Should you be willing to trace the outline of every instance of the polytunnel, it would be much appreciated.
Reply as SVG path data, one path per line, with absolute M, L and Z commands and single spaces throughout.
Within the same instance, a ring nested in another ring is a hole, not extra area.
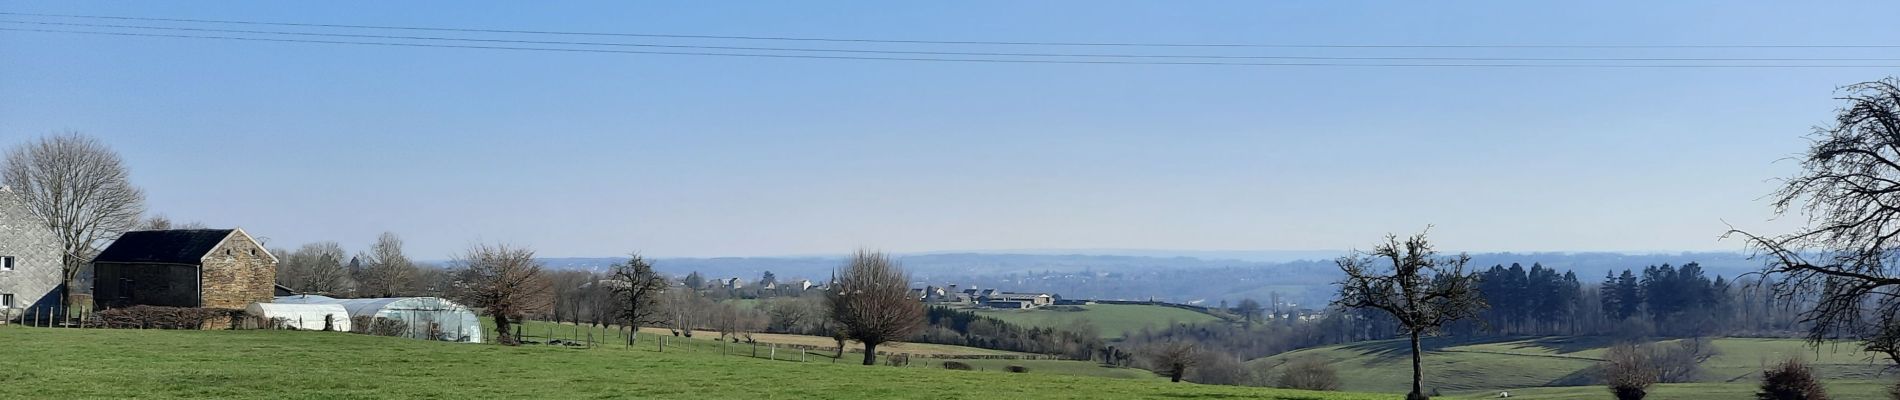
M 434 297 L 340 299 L 314 295 L 278 296 L 275 303 L 292 304 L 328 304 L 342 306 L 352 318 L 354 332 L 456 342 L 480 343 L 482 339 L 481 321 L 475 313 L 469 308 L 445 299 Z M 400 322 L 400 324 L 377 323 L 377 319 Z M 381 333 L 381 329 L 389 329 L 394 331 Z
M 246 307 L 247 314 L 252 317 L 245 322 L 247 328 L 295 329 L 300 330 L 325 330 L 347 332 L 351 330 L 351 316 L 343 306 L 335 304 L 296 304 L 274 303 L 252 303 Z

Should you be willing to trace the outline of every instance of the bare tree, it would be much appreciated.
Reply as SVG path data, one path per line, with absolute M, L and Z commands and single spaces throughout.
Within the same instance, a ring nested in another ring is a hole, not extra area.
M 411 286 L 419 273 L 418 267 L 403 252 L 403 243 L 400 237 L 392 232 L 383 232 L 367 253 L 358 256 L 364 263 L 363 279 L 359 284 L 359 292 L 370 297 L 395 297 L 400 295 Z
M 1200 355 L 1201 351 L 1195 343 L 1177 340 L 1150 344 L 1137 351 L 1148 365 L 1150 370 L 1159 375 L 1169 377 L 1172 382 L 1181 382 L 1186 375 L 1201 359 Z
M 924 307 L 920 300 L 909 295 L 909 277 L 890 257 L 880 252 L 861 251 L 854 255 L 848 263 L 836 273 L 835 281 L 827 291 L 826 297 L 831 319 L 837 322 L 844 336 L 864 344 L 865 355 L 863 365 L 876 365 L 876 345 L 905 338 L 920 330 L 924 323 Z
M 138 230 L 163 230 L 186 229 L 206 229 L 209 227 L 204 223 L 195 221 L 181 224 L 175 222 L 168 217 L 162 214 L 143 219 L 135 229 Z
M 73 131 L 42 138 L 15 146 L 6 155 L 4 166 L 0 166 L 0 184 L 11 186 L 23 195 L 29 208 L 57 235 L 62 244 L 64 279 L 69 298 L 76 292 L 84 290 L 75 281 L 92 256 L 103 244 L 136 227 L 144 210 L 144 193 L 130 183 L 129 173 L 118 154 L 99 140 Z
M 495 320 L 497 341 L 508 346 L 519 345 L 519 338 L 515 337 L 511 329 L 513 324 L 526 316 L 547 311 L 552 305 L 551 286 L 540 262 L 535 259 L 533 250 L 505 245 L 477 244 L 467 250 L 465 254 L 457 257 L 456 262 L 462 266 L 457 284 L 458 298 L 472 306 L 480 308 Z
M 1260 303 L 1253 299 L 1247 298 L 1238 303 L 1238 305 L 1234 307 L 1233 311 L 1241 316 L 1243 321 L 1249 323 L 1257 322 L 1259 316 L 1264 311 L 1264 307 Z
M 611 278 L 606 283 L 614 293 L 617 305 L 616 316 L 626 325 L 637 331 L 643 324 L 652 322 L 661 310 L 659 302 L 668 285 L 666 279 L 654 271 L 653 267 L 638 254 L 630 254 L 630 259 L 613 267 Z
M 1337 283 L 1340 287 L 1339 298 L 1332 303 L 1341 307 L 1375 309 L 1390 314 L 1410 340 L 1412 360 L 1412 387 L 1407 400 L 1429 398 L 1422 392 L 1422 351 L 1420 340 L 1423 335 L 1434 334 L 1444 325 L 1453 321 L 1476 317 L 1486 306 L 1476 289 L 1476 276 L 1465 271 L 1470 256 L 1439 257 L 1423 232 L 1401 241 L 1396 235 L 1388 235 L 1385 243 L 1379 245 L 1370 253 L 1355 253 L 1335 261 L 1347 277 Z
M 770 318 L 769 330 L 774 332 L 789 333 L 805 333 L 810 331 L 809 326 L 820 313 L 821 306 L 815 304 L 813 298 L 805 297 L 798 297 L 794 298 L 780 298 L 765 303 L 767 313 Z
M 352 284 L 348 272 L 342 265 L 345 252 L 338 243 L 326 241 L 304 245 L 294 252 L 282 253 L 286 255 L 278 265 L 277 279 L 279 283 L 303 293 L 334 295 L 348 292 Z
M 695 329 L 700 327 L 707 319 L 706 315 L 710 302 L 696 291 L 688 289 L 684 290 L 672 291 L 663 297 L 665 310 L 670 323 L 670 328 L 675 336 L 692 337 Z
M 1734 229 L 1728 234 L 1742 237 L 1767 262 L 1766 275 L 1771 278 L 1773 291 L 1784 298 L 1802 297 L 1815 299 L 1815 306 L 1801 316 L 1809 327 L 1808 338 L 1818 345 L 1822 340 L 1850 337 L 1860 338 L 1867 350 L 1884 354 L 1894 363 L 1900 363 L 1900 298 L 1892 295 L 1900 286 L 1900 275 L 1893 264 L 1900 252 L 1894 241 L 1900 234 L 1900 77 L 1843 87 L 1845 106 L 1839 110 L 1833 124 L 1814 128 L 1807 152 L 1800 157 L 1802 170 L 1784 181 L 1784 186 L 1773 194 L 1776 214 L 1797 210 L 1806 214 L 1809 223 L 1797 233 L 1765 237 Z

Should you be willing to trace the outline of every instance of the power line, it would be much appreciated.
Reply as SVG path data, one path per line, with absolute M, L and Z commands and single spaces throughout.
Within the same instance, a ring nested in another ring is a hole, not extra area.
M 132 25 L 72 23 L 35 21 L 0 20 L 0 24 L 20 24 L 179 31 L 359 38 L 555 45 L 601 46 L 716 50 L 806 52 L 872 54 L 1027 57 L 1189 59 L 1254 59 L 1394 61 L 1459 61 L 1574 62 L 1585 61 L 1608 62 L 1646 61 L 1694 62 L 1735 61 L 1758 62 L 1799 61 L 1856 61 L 1865 62 L 1900 61 L 1900 58 L 1706 58 L 1654 57 L 1604 57 L 1582 58 L 1514 57 L 1369 57 L 1347 56 L 1273 56 L 1251 55 L 1178 55 L 1083 53 L 950 52 L 934 51 L 876 50 L 725 46 L 677 45 L 641 43 L 555 41 L 443 37 L 277 31 Z
M 908 40 L 884 39 L 707 35 L 557 31 L 362 25 L 276 22 L 90 15 L 0 12 L 0 15 L 93 19 L 232 24 L 310 27 L 490 33 L 634 37 L 657 38 L 786 41 L 957 45 L 1093 46 L 1104 47 L 1202 47 L 1277 48 L 1616 48 L 1627 49 L 1644 48 L 1671 49 L 1694 48 L 1900 48 L 1900 44 L 1821 45 L 1811 44 L 1776 45 L 1752 44 L 1683 44 L 1679 45 L 1633 44 L 1438 44 L 1412 45 L 1384 44 L 1279 44 L 1092 42 Z
M 1324 62 L 1248 62 L 1080 60 L 902 57 L 842 56 L 819 55 L 626 50 L 468 45 L 271 38 L 204 35 L 192 35 L 15 28 L 0 28 L 0 31 L 11 31 L 117 36 L 224 40 L 407 47 L 559 52 L 732 57 L 799 59 L 866 60 L 897 61 L 1039 64 L 1181 65 L 1234 66 L 1333 67 L 1422 67 L 1539 68 L 1900 68 L 1900 64 L 1892 65 L 1788 64 L 1521 64 L 1499 63 L 1346 63 Z

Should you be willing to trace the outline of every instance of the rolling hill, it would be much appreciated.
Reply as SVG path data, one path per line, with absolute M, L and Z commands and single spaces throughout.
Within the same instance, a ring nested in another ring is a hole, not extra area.
M 1217 321 L 1221 318 L 1206 313 L 1179 308 L 1153 305 L 1118 304 L 1094 304 L 1081 306 L 1055 306 L 1036 309 L 1019 310 L 975 308 L 969 310 L 983 316 L 993 317 L 1013 324 L 1036 327 L 1062 328 L 1070 326 L 1077 321 L 1087 321 L 1096 327 L 1102 337 L 1112 339 L 1122 337 L 1124 332 L 1135 331 L 1148 326 L 1165 326 L 1175 323 L 1195 323 Z

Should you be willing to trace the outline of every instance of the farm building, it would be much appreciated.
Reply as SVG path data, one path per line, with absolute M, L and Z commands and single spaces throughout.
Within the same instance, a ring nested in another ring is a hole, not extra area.
M 245 321 L 246 328 L 254 329 L 261 328 L 273 328 L 303 330 L 324 330 L 346 332 L 351 331 L 351 319 L 346 309 L 339 304 L 299 304 L 277 303 L 253 303 L 245 309 L 250 318 Z
M 991 308 L 1004 309 L 1025 309 L 1032 308 L 1033 304 L 1024 301 L 1004 300 L 993 300 L 984 303 L 984 305 Z
M 63 273 L 60 243 L 57 236 L 30 209 L 18 193 L 7 187 L 0 185 L 0 322 L 18 313 L 9 310 L 59 306 L 60 289 Z
M 481 321 L 473 310 L 448 300 L 435 297 L 340 299 L 316 295 L 297 295 L 277 298 L 275 302 L 281 304 L 325 304 L 342 306 L 353 320 L 353 324 L 373 323 L 376 318 L 402 322 L 399 336 L 414 338 L 458 342 L 480 343 L 483 339 Z M 376 329 L 372 326 L 354 326 L 356 331 Z
M 95 304 L 101 309 L 141 305 L 242 309 L 252 303 L 270 302 L 274 293 L 277 258 L 241 229 L 188 229 L 127 232 L 93 259 L 93 295 Z

